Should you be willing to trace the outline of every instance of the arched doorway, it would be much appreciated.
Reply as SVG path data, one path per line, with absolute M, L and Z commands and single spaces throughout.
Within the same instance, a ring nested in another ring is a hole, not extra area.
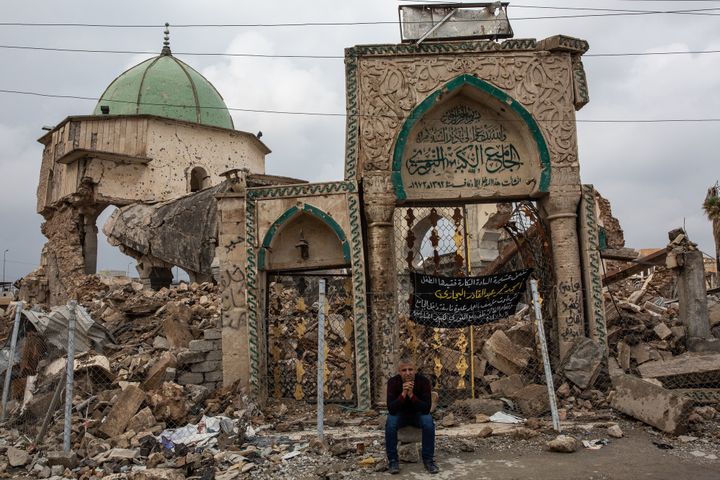
M 320 280 L 325 282 L 324 334 L 322 341 L 325 356 L 324 393 L 326 402 L 356 404 L 357 400 L 355 364 L 352 281 L 351 277 L 349 243 L 341 227 L 326 213 L 311 205 L 306 204 L 299 207 L 292 207 L 273 224 L 264 238 L 259 257 L 259 269 L 264 271 L 266 290 L 267 393 L 270 398 L 313 402 L 316 398 L 317 378 L 319 299 Z

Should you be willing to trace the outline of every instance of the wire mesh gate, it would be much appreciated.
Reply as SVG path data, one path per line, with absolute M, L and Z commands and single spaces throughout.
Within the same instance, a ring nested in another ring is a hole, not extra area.
M 469 248 L 469 238 L 480 233 L 468 230 L 468 210 L 474 206 L 450 206 L 399 208 L 395 210 L 396 262 L 398 282 L 398 316 L 402 354 L 414 358 L 419 372 L 431 379 L 440 407 L 453 407 L 457 413 L 472 414 L 466 407 L 466 400 L 489 395 L 511 397 L 506 387 L 509 383 L 520 389 L 525 386 L 544 384 L 543 367 L 536 336 L 536 330 L 530 317 L 530 307 L 524 307 L 514 316 L 490 324 L 461 329 L 447 329 L 426 327 L 412 322 L 409 315 L 409 303 L 411 290 L 410 271 L 441 276 L 458 276 L 497 273 L 531 267 L 535 270 L 534 277 L 539 280 L 541 297 L 551 299 L 553 284 L 550 243 L 538 212 L 530 201 L 515 204 L 497 204 L 496 229 L 501 232 L 495 245 L 497 250 L 493 261 L 482 264 L 473 257 L 473 249 Z M 502 336 L 510 339 L 520 359 L 517 364 L 500 364 L 483 348 L 499 329 Z M 552 325 L 553 304 L 543 301 L 543 317 L 547 322 L 546 332 Z M 528 290 L 525 304 L 530 305 L 530 294 Z
M 415 207 L 395 210 L 398 292 L 398 314 L 402 353 L 415 359 L 418 371 L 432 380 L 434 390 L 439 394 L 438 405 L 447 406 L 457 400 L 472 397 L 473 381 L 470 377 L 470 330 L 433 328 L 415 324 L 409 318 L 409 304 L 412 287 L 410 277 L 411 271 L 443 276 L 462 276 L 468 274 L 467 244 L 465 222 L 466 213 L 464 207 Z
M 318 335 L 318 286 L 320 278 L 325 278 L 327 283 L 324 337 L 325 341 L 324 398 L 326 403 L 356 403 L 355 361 L 352 292 L 351 278 L 346 275 L 326 275 L 303 273 L 273 274 L 268 276 L 267 304 L 268 366 L 268 391 L 270 396 L 276 398 L 290 398 L 311 403 L 316 402 Z

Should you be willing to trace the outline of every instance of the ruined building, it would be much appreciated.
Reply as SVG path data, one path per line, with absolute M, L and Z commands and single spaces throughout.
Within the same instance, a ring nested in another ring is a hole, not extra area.
M 50 303 L 64 302 L 78 273 L 94 273 L 98 214 L 110 204 L 122 207 L 105 228 L 111 239 L 139 261 L 140 278 L 155 287 L 169 284 L 171 266 L 179 265 L 200 281 L 214 275 L 223 290 L 222 363 L 225 384 L 239 380 L 260 398 L 281 393 L 277 383 L 291 377 L 296 398 L 303 398 L 302 378 L 312 377 L 312 360 L 302 343 L 311 321 L 290 328 L 272 315 L 282 290 L 296 284 L 299 291 L 313 291 L 311 272 L 321 272 L 345 299 L 336 310 L 338 351 L 331 352 L 332 376 L 347 380 L 338 396 L 363 408 L 383 400 L 383 381 L 393 373 L 400 352 L 423 353 L 437 378 L 451 371 L 465 393 L 470 361 L 441 361 L 438 352 L 450 349 L 464 359 L 473 344 L 472 331 L 449 334 L 415 329 L 407 316 L 408 271 L 458 275 L 487 273 L 507 266 L 511 258 L 535 269 L 540 280 L 554 353 L 561 360 L 580 342 L 590 341 L 602 350 L 606 341 L 599 252 L 599 225 L 593 188 L 580 182 L 575 113 L 590 100 L 581 57 L 589 49 L 586 41 L 559 35 L 541 40 L 512 38 L 511 29 L 488 31 L 482 22 L 449 25 L 429 19 L 438 26 L 424 36 L 410 30 L 417 22 L 405 22 L 401 44 L 359 45 L 345 50 L 347 121 L 344 179 L 327 183 L 309 183 L 263 175 L 267 147 L 253 135 L 235 130 L 222 99 L 209 82 L 189 66 L 172 56 L 167 42 L 161 54 L 128 70 L 111 83 L 91 116 L 70 116 L 39 140 L 45 145 L 38 195 L 38 210 L 46 219 L 42 232 L 48 237 L 41 270 L 33 274 L 32 289 Z M 468 12 L 507 23 L 504 7 L 489 4 Z M 406 14 L 443 16 L 442 7 L 422 7 Z M 419 340 L 434 337 L 432 351 L 416 352 Z M 312 305 L 312 297 L 292 307 L 302 312 Z

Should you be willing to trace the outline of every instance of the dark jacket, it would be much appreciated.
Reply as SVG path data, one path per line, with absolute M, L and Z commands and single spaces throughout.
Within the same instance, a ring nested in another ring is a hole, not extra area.
M 410 397 L 402 398 L 403 382 L 399 374 L 389 379 L 387 387 L 387 404 L 388 410 L 391 415 L 400 415 L 429 414 L 431 406 L 431 383 L 427 378 L 420 374 L 416 373 L 414 381 L 413 393 Z

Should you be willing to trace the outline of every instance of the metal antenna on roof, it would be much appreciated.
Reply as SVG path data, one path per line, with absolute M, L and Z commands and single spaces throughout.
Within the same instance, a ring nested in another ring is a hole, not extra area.
M 161 55 L 171 55 L 171 52 L 169 38 L 170 31 L 169 33 L 169 23 L 165 22 L 164 38 L 163 47 L 161 53 Z

